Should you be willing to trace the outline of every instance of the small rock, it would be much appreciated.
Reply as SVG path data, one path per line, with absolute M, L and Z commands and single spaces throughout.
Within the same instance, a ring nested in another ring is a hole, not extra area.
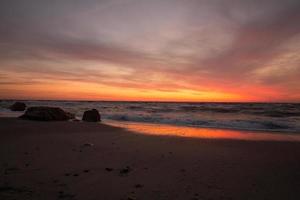
M 26 110 L 25 114 L 20 117 L 20 118 L 29 120 L 46 121 L 65 121 L 74 118 L 74 115 L 70 113 L 66 112 L 60 108 L 56 107 L 51 107 L 42 106 L 38 107 L 30 107 Z
M 114 168 L 105 168 L 105 170 L 109 172 L 114 170 L 112 169 Z
M 86 143 L 82 146 L 87 147 L 91 147 L 95 145 L 91 143 L 90 143 Z
M 85 111 L 83 115 L 82 120 L 88 122 L 97 122 L 101 121 L 101 116 L 98 111 L 99 110 L 93 109 L 91 110 Z
M 131 170 L 132 169 L 128 166 L 126 167 L 122 169 L 121 169 L 119 173 L 121 174 L 119 175 L 124 175 L 128 174 Z
M 141 184 L 137 184 L 136 183 L 135 188 L 142 188 L 144 186 Z
M 11 111 L 24 111 L 26 108 L 26 104 L 22 102 L 16 102 L 9 107 Z

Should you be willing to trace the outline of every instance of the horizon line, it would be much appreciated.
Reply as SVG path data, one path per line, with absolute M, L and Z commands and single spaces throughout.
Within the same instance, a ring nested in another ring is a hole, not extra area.
M 66 101 L 85 102 L 131 102 L 150 103 L 225 103 L 258 103 L 256 104 L 262 103 L 260 104 L 266 103 L 268 103 L 281 104 L 279 103 L 286 104 L 290 103 L 295 104 L 300 104 L 300 100 L 299 102 L 287 101 L 279 101 L 277 102 L 273 101 L 267 102 L 269 101 L 167 101 L 143 100 L 93 100 L 73 99 L 15 99 L 11 98 L 13 99 L 0 99 L 0 101 L 62 101 L 60 102 Z

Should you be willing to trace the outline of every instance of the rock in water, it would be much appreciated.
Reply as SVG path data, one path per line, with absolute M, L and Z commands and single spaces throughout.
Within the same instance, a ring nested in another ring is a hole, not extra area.
M 66 112 L 60 108 L 56 107 L 48 107 L 43 106 L 39 107 L 30 107 L 26 110 L 25 114 L 19 118 L 31 120 L 46 121 L 63 121 L 71 119 L 75 118 L 74 117 L 74 115 L 70 113 Z
M 91 110 L 89 110 L 84 112 L 82 120 L 84 121 L 91 122 L 97 122 L 101 121 L 101 116 L 98 111 L 99 110 L 93 109 Z
M 10 106 L 10 110 L 13 111 L 24 111 L 26 108 L 26 104 L 22 102 L 15 102 L 14 104 Z

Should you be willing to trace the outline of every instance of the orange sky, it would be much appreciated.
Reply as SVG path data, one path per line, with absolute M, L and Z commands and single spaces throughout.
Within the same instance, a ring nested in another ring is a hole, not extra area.
M 252 101 L 265 102 L 300 102 L 300 86 L 299 82 L 300 72 L 300 3 L 296 0 L 288 0 L 284 2 L 277 0 L 250 1 L 216 0 L 209 1 L 195 0 L 188 1 L 172 0 L 161 1 L 133 0 L 124 1 L 112 0 L 76 2 L 68 0 L 51 2 L 44 0 L 29 0 L 25 2 L 13 0 L 0 4 L 0 99 L 45 99 L 153 101 L 237 101 L 248 102 Z
M 216 87 L 218 90 L 213 89 L 205 91 L 194 89 L 180 89 L 172 91 L 161 91 L 154 88 L 132 88 L 112 86 L 100 84 L 68 81 L 56 81 L 51 83 L 16 84 L 4 85 L 0 85 L 1 94 L 1 98 L 6 99 L 6 98 L 21 99 L 36 99 L 45 100 L 49 99 L 54 100 L 94 100 L 135 101 L 189 101 L 194 102 L 201 101 L 212 102 L 210 101 L 222 102 L 227 101 L 227 102 L 260 101 L 276 101 L 276 99 L 270 99 L 271 96 L 278 96 L 282 95 L 278 91 L 271 88 L 261 88 L 257 87 L 241 88 L 237 91 L 228 91 L 224 88 Z M 264 96 L 256 97 L 255 94 L 257 90 L 264 92 Z

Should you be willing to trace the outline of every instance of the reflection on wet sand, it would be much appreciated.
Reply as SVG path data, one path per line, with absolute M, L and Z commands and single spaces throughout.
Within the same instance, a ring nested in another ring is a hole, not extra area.
M 142 123 L 122 122 L 124 123 L 116 122 L 109 122 L 110 125 L 122 127 L 127 129 L 131 131 L 138 132 L 143 134 L 160 135 L 174 136 L 187 137 L 201 138 L 216 139 L 230 139 L 245 140 L 262 141 L 260 140 L 269 141 L 300 141 L 300 135 L 295 134 L 281 133 L 275 132 L 277 133 L 273 133 L 254 131 L 245 131 L 225 129 L 202 128 L 194 127 L 185 127 L 169 125 L 155 124 Z

